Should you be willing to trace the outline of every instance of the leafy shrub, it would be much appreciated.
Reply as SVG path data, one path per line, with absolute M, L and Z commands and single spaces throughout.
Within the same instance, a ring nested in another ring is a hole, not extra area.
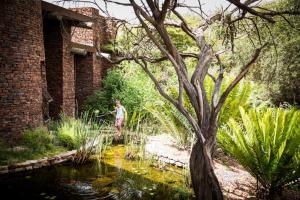
M 85 102 L 85 110 L 96 110 L 101 114 L 99 115 L 104 115 L 113 110 L 115 105 L 115 100 L 120 100 L 128 112 L 130 117 L 134 112 L 142 110 L 142 106 L 143 96 L 137 88 L 137 86 L 132 85 L 129 81 L 125 79 L 121 71 L 117 70 L 110 70 L 107 74 L 103 81 L 103 85 L 101 89 L 97 91 L 93 95 L 89 96 Z M 112 116 L 106 116 L 106 119 L 112 119 Z
M 43 127 L 41 127 L 31 130 L 26 130 L 24 133 L 23 138 L 23 142 L 25 146 L 34 151 L 44 151 L 49 150 L 53 148 L 53 136 L 52 134 L 48 132 L 47 128 Z
M 161 124 L 162 130 L 163 131 L 173 136 L 176 140 L 179 146 L 183 148 L 187 148 L 191 146 L 193 141 L 192 140 L 192 136 L 193 134 L 192 129 L 187 120 L 175 107 L 167 103 L 162 103 L 160 104 L 147 104 L 146 107 L 147 111 L 151 113 L 156 120 Z
M 239 161 L 259 182 L 262 186 L 269 194 L 269 198 L 274 198 L 283 189 L 285 185 L 299 178 L 300 174 L 300 147 L 299 143 L 300 139 L 300 111 L 293 109 L 289 110 L 285 110 L 281 108 L 274 109 L 270 108 L 263 110 L 254 109 L 249 111 L 248 114 L 241 106 L 240 111 L 242 124 L 231 118 L 228 122 L 226 126 L 221 129 L 218 138 L 219 142 L 223 149 Z
M 63 134 L 65 133 L 62 133 L 58 134 L 58 139 L 60 143 L 63 147 L 65 147 L 70 150 L 74 149 L 76 148 L 76 144 L 73 137 L 71 135 Z
M 75 149 L 77 144 L 76 143 L 76 128 L 79 124 L 80 123 L 79 121 L 75 119 L 62 114 L 61 117 L 61 119 L 57 127 L 57 139 L 58 139 L 60 144 L 65 147 L 71 150 L 71 149 Z
M 50 133 L 46 127 L 39 127 L 35 129 L 25 130 L 22 139 L 16 145 L 18 146 L 8 146 L 5 142 L 0 140 L 0 165 L 8 165 L 23 162 L 27 160 L 38 159 L 45 157 L 53 156 L 65 151 L 67 150 L 61 146 L 59 146 L 56 139 L 56 135 L 51 132 Z
M 264 51 L 260 56 L 251 72 L 252 79 L 265 85 L 266 86 L 265 95 L 265 99 L 269 99 L 277 105 L 287 102 L 292 105 L 300 105 L 300 93 L 298 92 L 300 89 L 300 37 L 299 33 L 300 23 L 300 16 L 288 16 L 287 14 L 286 18 L 277 17 L 275 25 L 269 26 L 264 22 L 258 22 L 257 24 L 261 41 L 261 44 L 267 43 L 271 44 L 266 47 Z M 251 55 L 250 53 L 260 42 L 252 37 L 253 40 L 239 40 L 241 41 L 235 44 L 238 61 L 245 62 L 240 58 L 246 58 Z M 274 10 L 283 10 L 290 9 L 299 11 L 299 0 L 283 0 L 270 2 L 268 4 L 269 9 Z M 249 29 L 249 35 L 257 35 L 257 30 L 253 28 L 254 29 Z M 294 25 L 294 29 L 290 27 Z
M 77 119 L 67 116 L 63 114 L 61 115 L 61 119 L 57 127 L 57 137 L 61 145 L 70 149 L 77 149 L 77 154 L 75 155 L 74 162 L 77 164 L 81 164 L 88 160 L 89 158 L 95 150 L 102 151 L 105 146 L 104 144 L 111 142 L 102 136 L 101 128 L 98 124 L 94 114 L 89 112 L 84 112 L 81 117 Z

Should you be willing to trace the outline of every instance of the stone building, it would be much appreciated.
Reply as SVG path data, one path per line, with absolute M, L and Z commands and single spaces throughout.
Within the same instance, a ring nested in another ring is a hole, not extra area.
M 108 27 L 112 28 L 112 24 L 99 14 L 98 10 L 91 8 L 78 8 L 70 10 L 39 0 L 2 0 L 0 8 L 0 138 L 12 144 L 20 137 L 23 129 L 32 128 L 42 125 L 48 115 L 52 118 L 58 118 L 61 112 L 74 117 L 77 110 L 81 110 L 84 99 L 100 86 L 101 78 L 109 65 L 97 56 L 97 50 L 114 36 Z

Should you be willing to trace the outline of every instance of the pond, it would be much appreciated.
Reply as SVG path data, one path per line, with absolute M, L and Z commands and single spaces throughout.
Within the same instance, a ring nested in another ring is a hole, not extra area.
M 106 150 L 101 161 L 95 159 L 85 165 L 74 167 L 71 163 L 67 163 L 22 173 L 0 176 L 0 187 L 1 197 L 7 197 L 7 199 L 46 199 L 77 200 L 108 199 L 118 199 L 122 200 L 141 199 L 149 200 L 156 199 L 160 200 L 177 199 L 193 199 L 192 193 L 191 189 L 187 186 L 186 170 L 161 164 L 155 161 L 147 160 L 125 160 L 126 147 L 119 145 L 110 147 Z

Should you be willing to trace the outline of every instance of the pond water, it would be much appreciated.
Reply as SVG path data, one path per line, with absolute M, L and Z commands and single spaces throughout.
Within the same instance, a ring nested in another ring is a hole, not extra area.
M 1 199 L 43 199 L 80 200 L 105 199 L 112 199 L 129 200 L 142 199 L 149 200 L 156 199 L 160 200 L 193 199 L 191 189 L 186 186 L 185 170 L 170 166 L 165 166 L 154 161 L 144 160 L 137 160 L 133 161 L 124 159 L 125 155 L 126 147 L 119 145 L 108 148 L 100 162 L 96 159 L 84 165 L 75 167 L 71 163 L 67 163 L 17 174 L 0 176 L 0 185 Z

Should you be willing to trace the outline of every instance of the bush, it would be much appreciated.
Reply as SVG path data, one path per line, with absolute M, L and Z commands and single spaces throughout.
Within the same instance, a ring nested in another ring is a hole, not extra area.
M 52 134 L 48 132 L 47 128 L 43 127 L 41 127 L 31 130 L 26 130 L 24 133 L 23 138 L 23 142 L 25 146 L 32 150 L 37 152 L 49 150 L 53 148 L 53 136 Z
M 71 135 L 63 134 L 65 133 L 61 133 L 59 134 L 58 135 L 58 139 L 61 146 L 62 144 L 62 146 L 67 148 L 68 150 L 72 150 L 76 148 L 76 144 L 73 137 Z
M 220 111 L 218 121 L 220 126 L 221 126 L 226 123 L 229 119 L 229 118 L 233 118 L 236 119 L 240 117 L 239 114 L 239 110 L 237 109 L 240 105 L 241 106 L 246 110 L 250 108 L 251 104 L 250 99 L 253 94 L 253 90 L 254 84 L 247 80 L 242 80 L 230 93 L 227 98 L 221 110 Z M 221 92 L 222 94 L 225 90 L 233 80 L 233 76 L 230 74 L 226 74 L 225 72 L 224 76 L 223 81 L 221 88 Z M 208 92 L 208 97 L 210 101 L 213 91 L 214 87 L 214 83 L 210 78 L 206 78 L 208 79 L 205 79 L 205 87 Z
M 76 140 L 75 136 L 76 132 L 76 128 L 80 122 L 77 120 L 73 118 L 66 116 L 62 114 L 61 117 L 61 119 L 57 126 L 57 139 L 58 139 L 60 144 L 70 150 L 75 149 L 77 144 L 76 145 Z
M 103 135 L 93 113 L 85 112 L 77 119 L 67 116 L 63 114 L 61 115 L 61 119 L 57 126 L 56 131 L 58 140 L 60 144 L 69 149 L 72 150 L 76 149 L 77 151 L 73 161 L 77 164 L 81 164 L 88 160 L 94 151 L 98 150 L 105 148 L 105 144 L 109 142 Z
M 110 70 L 107 74 L 103 81 L 103 85 L 101 89 L 97 91 L 93 95 L 89 96 L 85 102 L 85 110 L 88 111 L 92 110 L 93 111 L 97 110 L 100 115 L 106 115 L 108 112 L 113 110 L 115 105 L 115 100 L 119 99 L 128 112 L 128 115 L 131 116 L 134 112 L 141 111 L 143 107 L 142 104 L 143 100 L 143 96 L 137 88 L 137 86 L 132 85 L 129 81 L 125 79 L 124 75 L 121 71 L 117 70 Z M 112 119 L 112 116 L 107 115 L 105 119 Z
M 294 110 L 296 109 L 287 110 L 279 108 L 275 109 L 270 108 L 263 110 L 254 109 L 246 113 L 244 109 L 240 107 L 241 120 L 241 124 L 232 118 L 228 121 L 227 126 L 222 128 L 218 137 L 219 142 L 223 149 L 235 158 L 258 180 L 261 185 L 268 193 L 268 197 L 271 199 L 278 195 L 287 183 L 290 183 L 299 178 L 300 174 L 300 147 L 299 143 L 300 139 L 300 111 Z
M 261 43 L 259 41 L 254 39 L 257 34 L 257 28 L 249 29 L 249 34 L 254 40 L 242 40 L 236 44 L 236 54 L 239 61 L 241 61 L 241 57 L 247 57 L 251 55 L 251 51 L 261 44 L 269 43 L 260 56 L 250 73 L 253 80 L 266 86 L 265 99 L 271 100 L 275 105 L 280 105 L 286 102 L 292 105 L 300 105 L 300 93 L 298 92 L 300 89 L 300 36 L 299 32 L 300 26 L 300 16 L 291 16 L 287 15 L 286 18 L 278 17 L 275 24 L 271 26 L 266 25 L 266 23 L 257 21 Z M 287 9 L 300 11 L 299 0 L 283 0 L 270 2 L 266 5 L 272 10 L 287 10 Z M 290 27 L 294 25 L 294 29 Z

